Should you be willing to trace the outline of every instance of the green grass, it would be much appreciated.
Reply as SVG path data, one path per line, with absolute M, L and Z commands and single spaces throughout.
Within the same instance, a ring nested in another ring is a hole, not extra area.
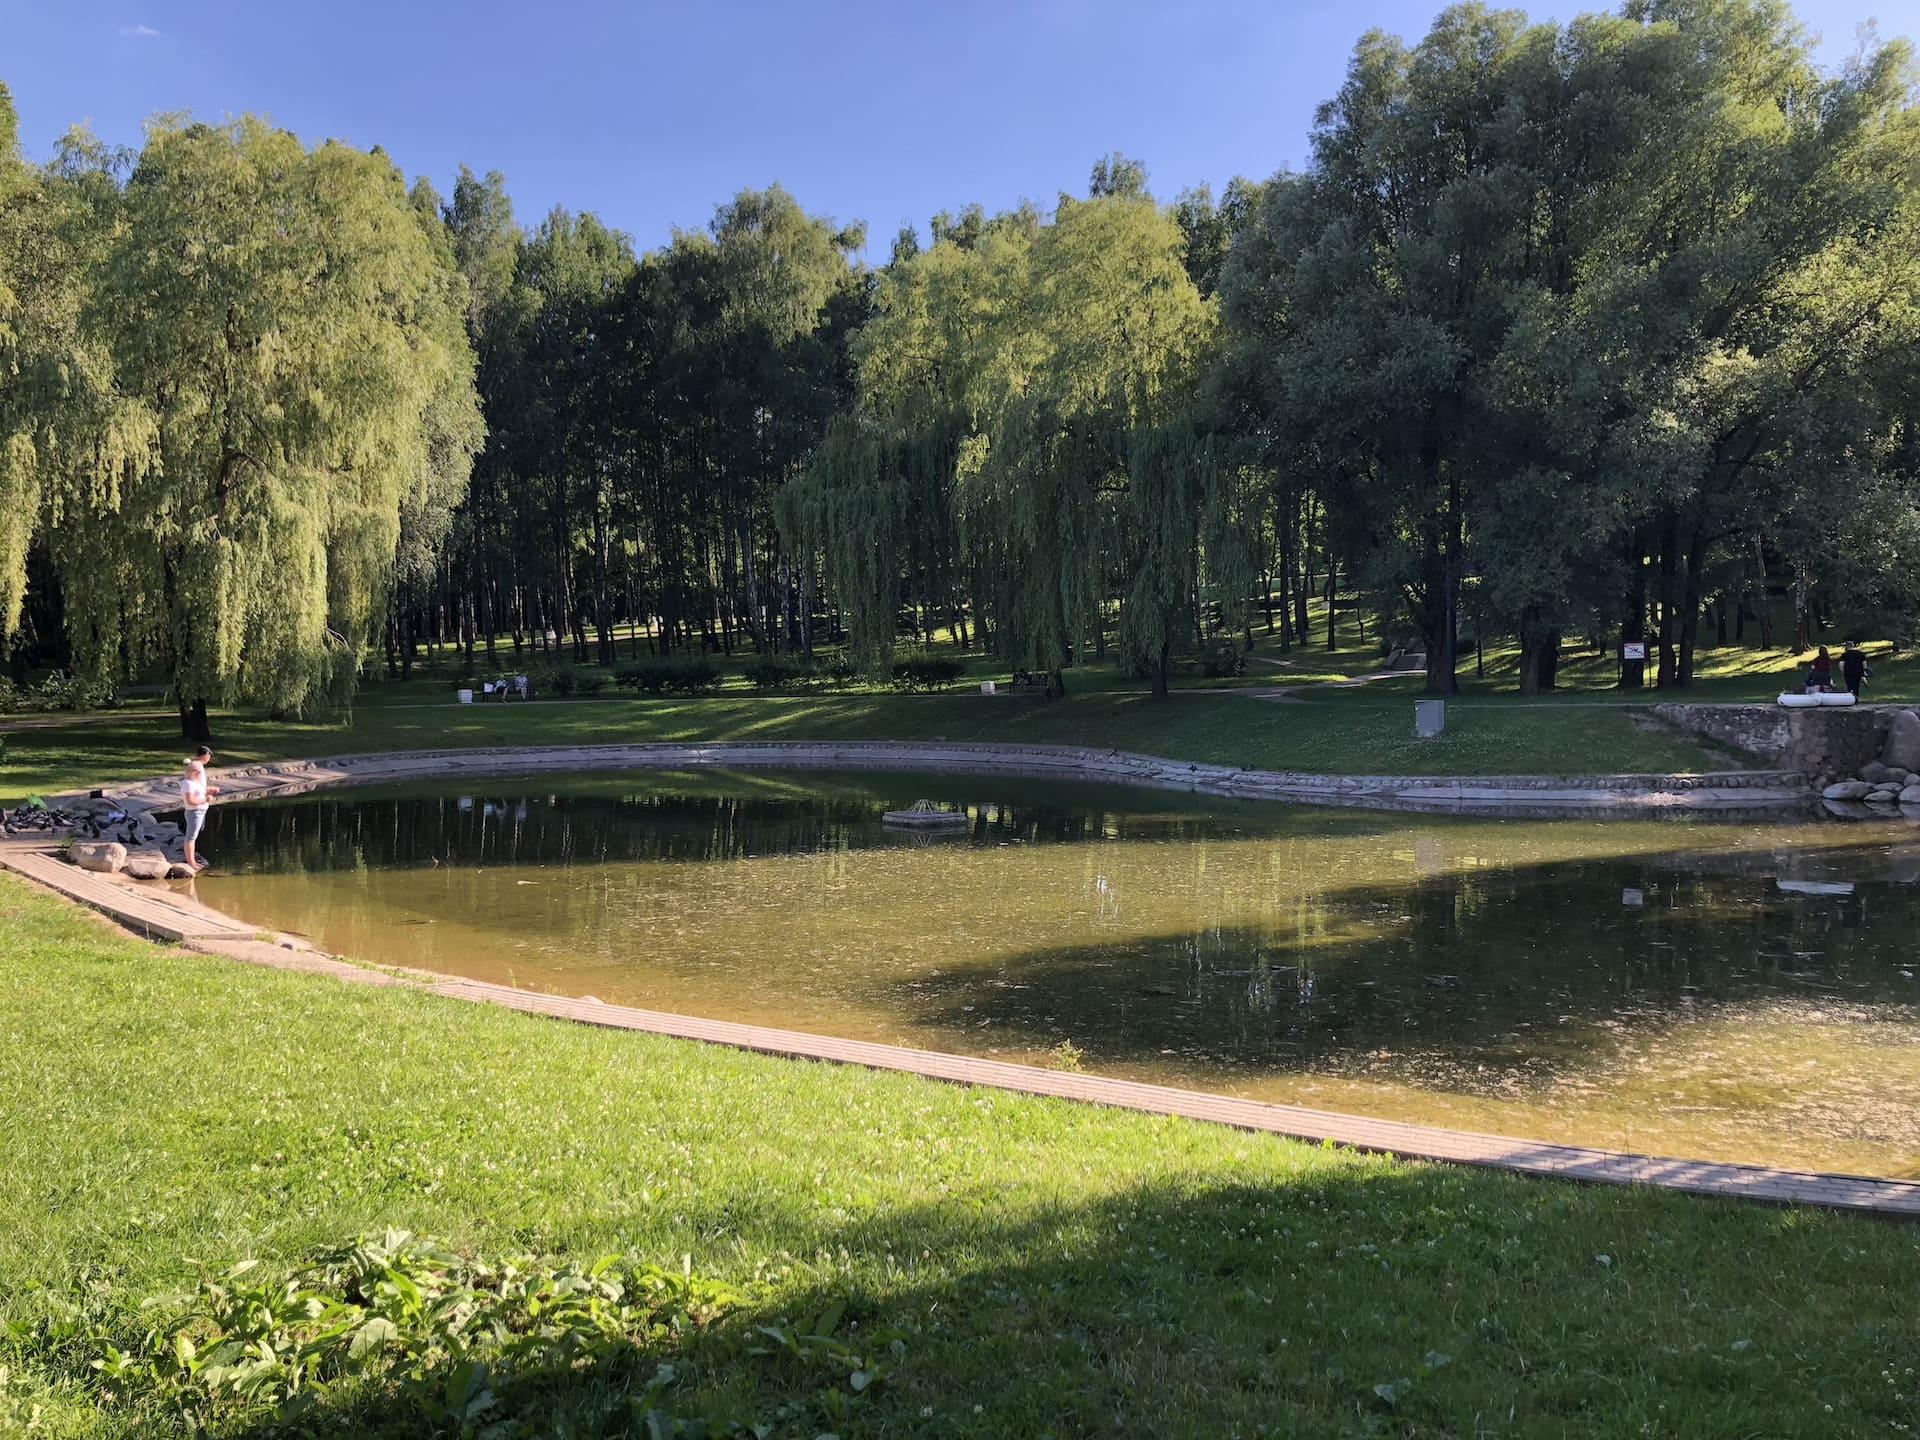
M 1673 733 L 1645 730 L 1618 707 L 1549 710 L 1520 705 L 1455 709 L 1444 737 L 1424 743 L 1413 738 L 1411 695 L 1386 700 L 1360 688 L 1301 704 L 1278 704 L 1241 694 L 1191 690 L 1157 702 L 1139 691 L 1072 693 L 1063 702 L 959 692 L 936 695 L 723 696 L 676 700 L 621 698 L 455 707 L 443 687 L 416 681 L 410 703 L 389 698 L 404 686 L 379 686 L 379 698 L 345 719 L 275 722 L 252 712 L 215 717 L 218 763 L 396 749 L 696 740 L 922 739 L 1054 743 L 1110 747 L 1247 767 L 1352 773 L 1575 773 L 1723 769 L 1732 763 Z M 184 752 L 174 715 L 154 709 L 130 709 L 119 714 L 6 733 L 0 759 L 0 801 L 135 778 L 176 769 Z
M 1916 1422 L 1920 1230 L 1868 1221 L 1393 1162 L 1188 1123 L 586 1029 L 427 997 L 245 967 L 126 939 L 9 879 L 0 887 L 0 1350 L 0 1433 L 81 1436 L 171 1433 L 159 1414 L 96 1406 L 89 1388 L 98 1332 L 132 1343 L 152 1320 L 140 1302 L 244 1257 L 280 1274 L 315 1248 L 386 1226 L 407 1226 L 481 1253 L 629 1254 L 745 1287 L 755 1319 L 802 1314 L 844 1300 L 848 1336 L 899 1335 L 906 1349 L 888 1377 L 831 1424 L 841 1436 L 1439 1434 L 1780 1436 L 1885 1433 Z M 750 1411 L 795 1398 L 760 1361 L 718 1350 L 692 1356 L 681 1389 Z M 802 1390 L 788 1436 L 828 1429 Z M 379 1428 L 378 1406 L 349 1417 L 363 1432 Z
M 1345 690 L 1304 690 L 1298 704 L 1276 705 L 1233 691 L 1326 684 L 1375 670 L 1379 653 L 1349 620 L 1332 652 L 1318 639 L 1283 652 L 1259 627 L 1245 676 L 1209 679 L 1184 673 L 1171 700 L 1157 704 L 1112 664 L 1095 663 L 1069 671 L 1070 696 L 1062 703 L 978 695 L 978 680 L 1007 676 L 999 661 L 943 643 L 939 650 L 966 660 L 967 679 L 944 695 L 903 695 L 879 686 L 801 696 L 758 693 L 744 679 L 744 656 L 721 661 L 726 685 L 711 698 L 647 700 L 612 692 L 591 700 L 455 707 L 456 658 L 449 651 L 402 684 L 371 676 L 351 712 L 284 724 L 247 710 L 215 717 L 221 760 L 228 762 L 422 747 L 746 739 L 929 739 L 1101 745 L 1206 762 L 1333 773 L 1579 773 L 1726 769 L 1746 762 L 1641 722 L 1633 713 L 1661 700 L 1764 702 L 1803 678 L 1809 656 L 1742 646 L 1704 648 L 1694 685 L 1674 692 L 1617 690 L 1613 659 L 1569 648 L 1556 692 L 1527 698 L 1513 693 L 1518 651 L 1510 640 L 1490 641 L 1483 669 L 1468 656 L 1443 738 L 1425 743 L 1412 738 L 1411 702 L 1423 689 L 1420 675 L 1402 675 Z M 182 756 L 175 717 L 149 700 L 105 716 L 13 729 L 0 718 L 0 802 L 171 770 Z M 1920 656 L 1877 642 L 1867 646 L 1874 669 L 1868 699 L 1920 702 Z M 537 668 L 502 646 L 500 672 Z M 1324 637 L 1324 602 L 1314 602 L 1315 636 Z

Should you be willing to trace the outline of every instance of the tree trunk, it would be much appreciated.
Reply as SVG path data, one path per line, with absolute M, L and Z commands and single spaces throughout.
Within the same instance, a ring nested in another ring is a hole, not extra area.
M 1425 567 L 1428 576 L 1423 595 L 1427 693 L 1452 696 L 1458 693 L 1457 664 L 1457 593 L 1464 529 L 1458 473 L 1450 473 L 1446 490 L 1446 505 L 1442 520 L 1442 537 L 1430 537 Z M 1425 457 L 1428 473 L 1437 477 L 1438 456 L 1430 450 Z
M 490 666 L 498 667 L 491 579 L 487 562 L 487 547 L 484 541 L 484 513 L 476 513 L 473 539 L 471 572 L 474 588 L 478 593 L 479 623 L 485 638 L 485 649 Z
M 617 659 L 612 624 L 611 583 L 611 529 L 605 510 L 604 499 L 596 499 L 594 522 L 594 603 L 597 659 L 603 666 L 611 666 Z
M 213 738 L 209 723 L 207 701 L 203 698 L 197 698 L 192 701 L 180 703 L 179 709 L 182 737 L 186 742 L 194 744 L 211 744 Z
M 1311 628 L 1309 610 L 1309 597 L 1311 589 L 1311 567 L 1310 554 L 1312 542 L 1311 505 L 1310 500 L 1303 519 L 1295 532 L 1295 550 L 1299 568 L 1294 582 L 1295 634 L 1302 645 L 1310 643 Z
M 1705 545 L 1697 529 L 1688 543 L 1680 603 L 1678 664 L 1675 683 L 1681 687 L 1690 686 L 1693 677 L 1699 625 Z
M 1523 619 L 1519 673 L 1519 693 L 1536 694 L 1552 690 L 1555 686 L 1561 637 L 1557 630 L 1540 627 Z
M 1754 538 L 1754 554 L 1759 604 L 1757 614 L 1760 637 L 1759 643 L 1764 650 L 1772 648 L 1774 640 L 1763 540 L 1757 533 Z
M 1657 638 L 1657 658 L 1656 687 L 1665 690 L 1674 684 L 1676 671 L 1675 658 L 1675 580 L 1677 539 L 1674 522 L 1669 521 L 1662 533 L 1659 559 L 1657 596 L 1659 611 Z
M 1164 700 L 1170 697 L 1170 643 L 1163 640 L 1158 648 L 1151 675 L 1151 694 L 1154 699 Z

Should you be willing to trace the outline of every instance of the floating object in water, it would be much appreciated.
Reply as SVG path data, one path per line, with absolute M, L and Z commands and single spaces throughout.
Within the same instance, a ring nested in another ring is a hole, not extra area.
M 887 811 L 882 816 L 884 826 L 921 830 L 959 828 L 967 826 L 970 822 L 965 812 L 944 809 L 931 800 L 921 799 L 908 809 Z
M 1796 880 L 1776 878 L 1776 886 L 1781 892 L 1826 896 L 1853 895 L 1855 888 L 1854 882 L 1827 882 Z

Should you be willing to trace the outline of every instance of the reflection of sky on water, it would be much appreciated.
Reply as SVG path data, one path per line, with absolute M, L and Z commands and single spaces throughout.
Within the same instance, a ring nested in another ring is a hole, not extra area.
M 1184 796 L 966 777 L 710 775 L 496 781 L 490 788 L 313 797 L 215 812 L 212 842 L 226 875 L 200 883 L 204 897 L 255 922 L 300 930 L 345 953 L 661 1008 L 1026 1060 L 1069 1038 L 1098 1070 L 1284 1100 L 1586 1143 L 1897 1172 L 1920 1164 L 1920 1000 L 1910 950 L 1920 912 L 1920 840 L 1911 828 L 1428 818 L 1199 802 Z M 934 843 L 884 830 L 878 815 L 925 795 L 968 809 L 968 829 Z

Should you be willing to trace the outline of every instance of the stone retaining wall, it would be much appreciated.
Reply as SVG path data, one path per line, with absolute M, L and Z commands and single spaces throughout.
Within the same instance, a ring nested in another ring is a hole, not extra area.
M 1179 761 L 1131 752 L 1064 746 L 854 741 L 622 745 L 421 751 L 349 756 L 226 769 L 213 776 L 227 800 L 299 793 L 321 787 L 439 777 L 635 768 L 728 767 L 855 768 L 1018 774 L 1116 782 L 1234 797 L 1400 810 L 1493 813 L 1547 813 L 1782 808 L 1805 804 L 1810 794 L 1803 775 L 1780 771 L 1740 771 L 1692 775 L 1506 776 L 1460 777 L 1348 776 L 1266 771 Z M 115 789 L 110 796 L 130 809 L 163 810 L 179 806 L 176 782 L 169 778 Z
M 1663 722 L 1820 781 L 1857 774 L 1863 765 L 1880 757 L 1896 707 L 1871 705 L 1793 709 L 1774 704 L 1719 704 L 1663 703 L 1650 707 L 1653 714 Z

